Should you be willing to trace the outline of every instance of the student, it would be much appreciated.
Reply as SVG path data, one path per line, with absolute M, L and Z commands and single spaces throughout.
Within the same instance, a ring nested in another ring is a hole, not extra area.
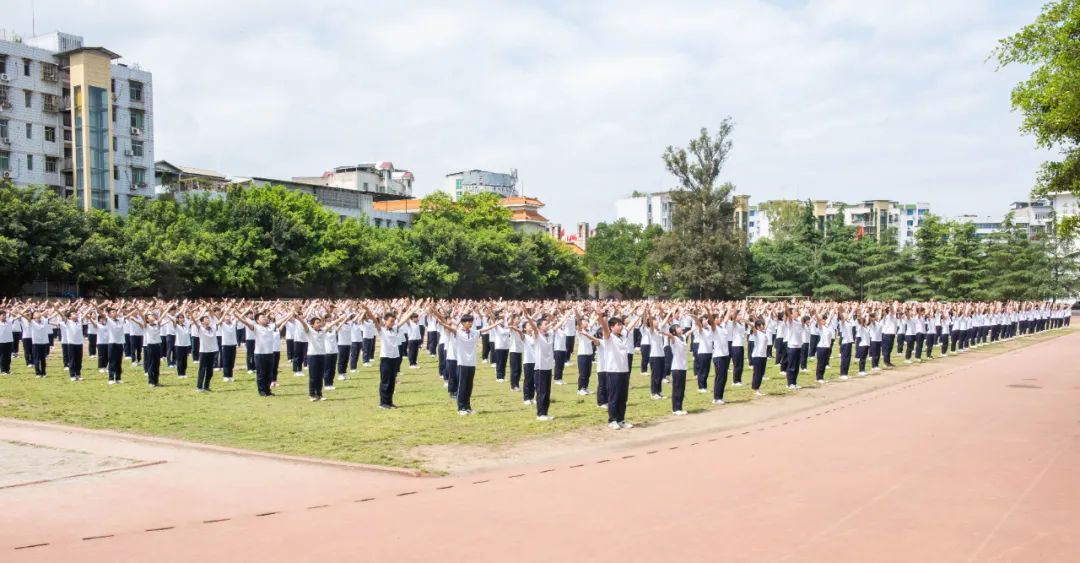
M 30 317 L 21 314 L 18 320 L 21 328 L 20 332 L 22 336 L 23 352 L 26 368 L 33 368 L 33 346 L 32 331 L 30 323 Z
M 342 381 L 347 379 L 347 372 L 349 363 L 351 359 L 352 343 L 352 332 L 357 323 L 351 322 L 351 316 L 349 321 L 347 321 L 340 326 L 336 333 L 336 362 L 337 380 Z
M 625 420 L 630 371 L 633 348 L 626 331 L 633 330 L 634 326 L 627 327 L 619 316 L 608 318 L 602 309 L 597 311 L 603 338 L 599 344 L 599 352 L 604 359 L 608 385 L 608 417 L 609 427 L 613 429 L 628 429 L 634 426 Z
M 750 362 L 752 369 L 752 380 L 751 385 L 754 392 L 755 396 L 762 396 L 760 389 L 766 368 L 766 363 L 770 355 L 769 352 L 768 341 L 770 333 L 766 327 L 766 323 L 760 318 L 754 321 L 750 337 L 753 344 L 750 354 Z
M 410 369 L 419 369 L 418 360 L 418 355 L 423 336 L 423 326 L 419 321 L 419 314 L 413 313 L 409 320 L 405 334 L 407 341 L 406 349 Z M 505 378 L 505 352 L 502 367 L 502 377 Z
M 381 341 L 380 356 L 380 382 L 379 393 L 381 409 L 396 409 L 393 398 L 396 385 L 397 365 L 400 361 L 400 350 L 398 346 L 398 331 L 404 322 L 398 322 L 397 316 L 391 312 L 385 312 L 382 318 L 382 322 L 378 330 L 378 335 Z M 376 318 L 367 307 L 362 307 L 363 317 L 374 325 Z M 411 315 L 411 311 L 403 317 L 407 318 Z
M 233 382 L 237 348 L 239 343 L 237 332 L 237 322 L 236 315 L 230 311 L 223 311 L 221 321 L 218 326 L 218 331 L 220 335 L 220 358 L 218 363 L 222 370 L 224 382 Z
M 9 315 L 7 311 L 0 309 L 0 375 L 7 376 L 11 374 L 11 361 L 13 354 L 13 342 L 15 341 L 14 334 L 12 329 L 15 324 L 15 319 Z
M 246 321 L 244 333 L 245 357 L 245 363 L 248 374 L 256 374 L 255 355 L 255 343 L 256 343 L 254 331 L 246 327 L 255 325 L 258 321 L 250 318 L 244 319 L 237 318 L 237 322 Z
M 12 347 L 11 356 L 13 359 L 19 357 L 19 347 L 22 336 L 22 324 L 19 318 L 12 311 L 8 313 L 10 318 L 10 324 L 12 331 Z
M 697 383 L 698 393 L 708 393 L 708 381 L 710 373 L 713 343 L 713 332 L 708 316 L 691 317 L 693 324 L 693 337 L 696 348 L 694 355 L 694 373 Z
M 95 311 L 91 323 L 95 325 L 97 336 L 96 344 L 97 346 L 97 365 L 99 374 L 103 374 L 108 371 L 109 361 L 109 350 L 110 346 L 109 333 L 106 317 Z
M 325 329 L 322 318 L 317 315 L 313 315 L 306 321 L 297 314 L 297 320 L 303 333 L 303 338 L 306 342 L 306 356 L 308 364 L 308 384 L 309 400 L 313 402 L 324 400 L 323 394 L 325 350 Z M 300 333 L 294 330 L 294 346 L 300 342 Z
M 171 368 L 175 367 L 175 327 L 171 320 L 167 319 L 163 314 L 160 318 L 160 331 L 162 351 L 162 357 L 167 367 Z M 168 309 L 162 312 L 167 313 Z
M 890 368 L 894 367 L 891 359 L 891 355 L 895 345 L 899 324 L 895 314 L 893 305 L 889 305 L 883 313 L 882 324 L 882 350 L 884 366 Z
M 97 349 L 97 325 L 96 318 L 92 318 L 85 322 L 86 331 L 85 333 L 87 340 L 87 353 L 88 357 L 95 357 Z
M 348 355 L 349 359 L 349 369 L 350 373 L 357 373 L 358 365 L 361 361 L 364 349 L 364 327 L 366 320 L 355 318 L 353 322 L 347 325 L 349 329 L 350 350 Z
M 742 386 L 742 377 L 744 362 L 744 354 L 746 343 L 746 326 L 743 319 L 743 312 L 740 310 L 736 310 L 730 325 L 728 336 L 730 341 L 730 354 L 732 366 L 732 376 L 733 386 Z
M 871 339 L 869 328 L 869 316 L 860 316 L 856 332 L 856 337 L 857 341 L 856 354 L 859 364 L 858 376 L 867 376 L 866 367 L 866 362 L 869 351 Z
M 126 325 L 129 332 L 130 352 L 130 358 L 133 365 L 141 365 L 143 358 L 144 333 L 142 327 L 135 322 L 137 320 L 142 321 L 137 313 L 128 317 Z
M 366 367 L 371 367 L 374 356 L 374 351 L 376 334 L 380 332 L 381 328 L 377 327 L 375 319 L 366 319 L 363 324 L 363 365 Z M 381 361 L 382 356 L 379 357 Z
M 523 363 L 524 343 L 522 337 L 517 331 L 509 330 L 509 337 L 510 345 L 508 351 L 508 362 L 509 366 L 511 391 L 515 392 L 520 390 Z M 429 331 L 429 338 L 433 337 L 437 340 L 439 336 Z M 509 329 L 510 323 L 508 322 L 504 328 Z M 508 321 L 513 322 L 512 318 Z
M 905 316 L 904 328 L 905 348 L 904 364 L 912 364 L 912 355 L 915 351 L 918 332 L 919 316 L 919 312 L 913 312 L 909 310 Z
M 336 389 L 334 385 L 334 379 L 335 367 L 337 363 L 338 351 L 338 333 L 346 319 L 338 316 L 338 320 L 333 327 L 327 327 L 323 334 L 323 342 L 324 358 L 322 368 L 323 390 L 328 391 L 333 391 Z M 333 317 L 335 313 L 332 309 L 331 311 L 327 313 L 327 318 Z
M 293 352 L 292 365 L 294 377 L 304 377 L 303 368 L 309 361 L 307 357 L 309 343 L 307 337 L 307 329 L 299 315 L 297 315 L 293 322 Z
M 881 325 L 875 313 L 871 313 L 868 322 L 867 327 L 870 337 L 870 347 L 869 352 L 872 364 L 872 371 L 880 371 L 881 342 L 882 338 Z
M 32 313 L 30 324 L 30 329 L 32 348 L 33 365 L 35 374 L 38 378 L 42 378 L 46 377 L 47 362 L 50 347 L 49 343 L 52 330 L 49 320 L 39 310 Z
M 217 320 L 204 312 L 200 317 L 194 333 L 198 335 L 198 343 L 199 365 L 197 379 L 197 393 L 203 393 L 210 392 L 210 384 L 213 374 L 216 357 L 219 351 L 217 337 Z
M 444 327 L 451 346 L 455 346 L 455 356 L 457 360 L 457 408 L 459 416 L 466 416 L 474 413 L 471 404 L 471 398 L 477 361 L 477 344 L 481 336 L 489 333 L 496 325 L 491 325 L 479 330 L 473 327 L 474 317 L 470 314 L 465 314 L 460 317 L 460 325 L 456 328 L 441 317 L 437 318 Z
M 278 327 L 292 321 L 293 313 L 276 322 L 271 322 L 266 312 L 257 313 L 254 323 L 250 321 L 250 310 L 238 319 L 247 329 L 246 334 L 254 337 L 253 358 L 255 369 L 257 388 L 260 397 L 275 396 L 270 387 L 273 381 L 272 374 L 274 370 L 274 353 L 280 354 L 280 333 Z
M 682 408 L 685 395 L 687 364 L 687 345 L 681 325 L 672 323 L 665 333 L 668 338 L 672 356 L 671 369 L 672 401 L 672 413 L 676 416 L 682 416 L 688 413 Z
M 566 362 L 568 361 L 569 354 L 566 349 L 566 335 L 561 325 L 552 327 L 552 338 L 554 358 L 553 363 L 553 372 L 554 384 L 559 385 L 564 385 L 563 374 Z
M 506 382 L 506 370 L 509 359 L 509 351 L 511 343 L 511 330 L 506 326 L 501 312 L 497 312 L 490 317 L 492 323 L 490 326 L 491 331 L 489 335 L 491 342 L 492 350 L 491 354 L 495 369 L 495 377 L 497 382 Z
M 175 366 L 178 378 L 187 378 L 188 355 L 192 346 L 192 326 L 185 315 L 182 308 L 172 320 L 175 334 L 174 349 Z
M 825 383 L 825 371 L 831 359 L 832 346 L 835 335 L 834 329 L 830 325 L 830 321 L 827 321 L 824 314 L 819 314 L 817 318 L 817 333 L 818 335 L 817 346 L 815 350 L 816 358 L 816 382 L 820 385 Z
M 650 313 L 643 328 L 643 339 L 647 339 L 650 353 L 649 363 L 650 389 L 652 400 L 663 400 L 662 389 L 663 380 L 666 375 L 664 369 L 665 354 L 664 350 L 665 346 L 663 333 L 659 329 L 655 313 Z M 669 318 L 662 324 L 668 324 Z M 643 340 L 643 349 L 645 348 Z
M 143 315 L 132 316 L 132 322 L 138 326 L 144 337 L 145 348 L 143 356 L 144 373 L 147 375 L 149 387 L 154 388 L 159 387 L 160 365 L 162 354 L 160 338 L 160 323 L 155 313 L 147 313 Z
M 709 313 L 713 323 L 712 354 L 712 359 L 714 370 L 713 401 L 714 405 L 724 405 L 724 395 L 726 387 L 730 362 L 729 349 L 730 342 L 728 337 L 727 324 L 728 312 L 725 310 L 722 316 L 718 317 Z
M 800 357 L 802 356 L 803 344 L 803 323 L 797 319 L 794 312 L 789 310 L 786 315 L 786 325 L 787 323 L 785 342 L 787 348 L 786 375 L 788 389 L 793 390 L 799 389 L 797 379 L 800 368 Z
M 536 362 L 534 369 L 534 383 L 536 395 L 535 403 L 538 421 L 548 421 L 553 419 L 548 414 L 550 402 L 552 375 L 556 364 L 555 357 L 556 335 L 558 331 L 553 329 L 548 318 L 541 317 L 539 324 L 528 313 L 526 317 L 531 329 L 531 338 L 536 350 L 535 356 Z M 556 326 L 565 326 L 565 319 L 555 325 Z M 561 347 L 565 348 L 565 338 Z M 529 343 L 529 337 L 525 341 Z
M 582 396 L 590 394 L 590 380 L 594 364 L 594 343 L 583 335 L 589 333 L 589 324 L 587 319 L 582 318 L 579 322 L 577 334 L 578 347 L 577 364 L 579 376 L 578 377 L 578 388 L 577 395 Z
M 849 377 L 849 372 L 851 360 L 851 354 L 858 323 L 852 320 L 847 313 L 840 312 L 838 322 L 838 327 L 840 334 L 840 363 L 839 378 L 846 381 Z M 889 342 L 890 348 L 894 340 Z M 883 333 L 883 339 L 888 335 Z
M 522 342 L 523 358 L 523 379 L 522 384 L 523 404 L 530 405 L 534 403 L 536 395 L 535 378 L 536 357 L 537 349 L 534 338 L 528 336 L 527 331 L 529 324 L 523 317 L 520 325 L 510 325 L 511 329 L 515 332 Z M 439 337 L 443 339 L 445 335 Z

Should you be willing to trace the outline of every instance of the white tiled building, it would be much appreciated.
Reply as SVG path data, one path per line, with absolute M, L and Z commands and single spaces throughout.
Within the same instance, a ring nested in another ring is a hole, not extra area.
M 358 191 L 406 197 L 412 197 L 414 177 L 413 173 L 407 170 L 397 169 L 391 161 L 378 161 L 353 165 L 339 166 L 317 177 L 293 177 L 293 181 L 311 184 L 315 184 Z
M 494 193 L 503 198 L 518 196 L 517 186 L 518 180 L 517 170 L 513 169 L 507 174 L 475 169 L 447 174 L 445 178 L 444 188 L 446 192 L 452 195 L 455 201 L 465 194 Z
M 57 32 L 27 39 L 11 36 L 0 36 L 0 173 L 17 185 L 46 185 L 69 197 L 78 197 L 81 206 L 125 213 L 132 197 L 153 197 L 154 152 L 153 99 L 152 75 L 136 66 L 117 61 L 119 55 L 100 47 L 86 47 L 82 37 Z

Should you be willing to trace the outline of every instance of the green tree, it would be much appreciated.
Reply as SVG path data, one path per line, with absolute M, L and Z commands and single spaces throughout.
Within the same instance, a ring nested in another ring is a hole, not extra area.
M 690 141 L 687 149 L 668 147 L 663 155 L 666 168 L 679 181 L 679 188 L 671 192 L 672 206 L 672 228 L 658 242 L 655 252 L 657 262 L 663 265 L 672 286 L 682 290 L 689 296 L 699 298 L 729 298 L 745 294 L 747 251 L 744 234 L 734 224 L 733 184 L 728 183 L 718 184 L 717 180 L 732 145 L 731 137 L 733 122 L 726 117 L 714 136 L 703 127 L 698 137 Z
M 826 219 L 818 259 L 818 268 L 813 295 L 816 299 L 848 300 L 861 298 L 863 290 L 859 272 L 862 247 L 856 239 L 855 229 L 844 224 L 844 210 L 842 206 L 839 211 Z
M 913 298 L 915 282 L 914 265 L 915 259 L 913 250 L 909 248 L 899 250 L 895 228 L 888 228 L 881 235 L 880 241 L 865 238 L 860 241 L 864 249 L 862 253 L 864 257 L 863 265 L 858 269 L 858 275 L 863 281 L 866 299 L 886 301 L 897 300 L 908 300 Z
M 807 202 L 799 200 L 770 200 L 757 205 L 758 214 L 764 214 L 768 221 L 770 234 L 769 238 L 778 241 L 783 241 L 796 236 L 796 231 L 803 220 Z
M 585 263 L 592 274 L 592 282 L 603 288 L 616 292 L 626 298 L 639 298 L 656 292 L 656 275 L 659 271 L 658 265 L 653 262 L 652 257 L 655 241 L 661 237 L 662 231 L 658 226 L 653 225 L 646 228 L 621 219 L 613 223 L 601 223 L 597 225 L 595 234 L 589 238 L 585 256 Z
M 947 281 L 946 276 L 951 267 L 945 259 L 944 251 L 948 243 L 950 225 L 935 215 L 926 215 L 921 219 L 919 228 L 915 234 L 916 275 L 918 279 L 917 288 L 915 294 L 917 298 L 926 300 L 943 298 Z
M 1036 193 L 1069 192 L 1080 196 L 1080 71 L 1080 0 L 1055 0 L 1045 5 L 1042 12 L 1033 23 L 1026 26 L 1017 33 L 1000 41 L 994 52 L 1000 67 L 1015 64 L 1033 67 L 1030 77 L 1016 86 L 1012 93 L 1012 107 L 1025 115 L 1021 131 L 1027 134 L 1033 134 L 1041 147 L 1060 151 L 1061 159 L 1043 164 L 1035 188 Z M 1079 223 L 1071 222 L 1066 226 L 1075 230 Z

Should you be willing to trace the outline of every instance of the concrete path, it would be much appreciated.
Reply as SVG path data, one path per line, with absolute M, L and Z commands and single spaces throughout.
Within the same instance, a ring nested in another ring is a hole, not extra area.
M 578 460 L 443 478 L 420 478 L 120 440 L 116 438 L 0 424 L 0 439 L 76 450 L 153 465 L 0 490 L 0 551 L 3 561 L 475 561 L 925 561 L 1080 561 L 1080 369 L 1075 362 L 1080 331 L 1003 355 L 744 428 L 585 457 Z

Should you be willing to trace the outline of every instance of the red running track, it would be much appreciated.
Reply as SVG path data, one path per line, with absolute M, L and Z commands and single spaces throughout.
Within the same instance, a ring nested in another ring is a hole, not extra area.
M 1080 332 L 764 424 L 565 464 L 436 479 L 383 475 L 198 452 L 168 452 L 130 445 L 132 456 L 169 458 L 169 463 L 126 472 L 0 491 L 0 561 L 473 561 L 899 561 L 1080 561 L 1080 369 L 1075 364 Z M 49 545 L 13 550 L 37 542 Z

